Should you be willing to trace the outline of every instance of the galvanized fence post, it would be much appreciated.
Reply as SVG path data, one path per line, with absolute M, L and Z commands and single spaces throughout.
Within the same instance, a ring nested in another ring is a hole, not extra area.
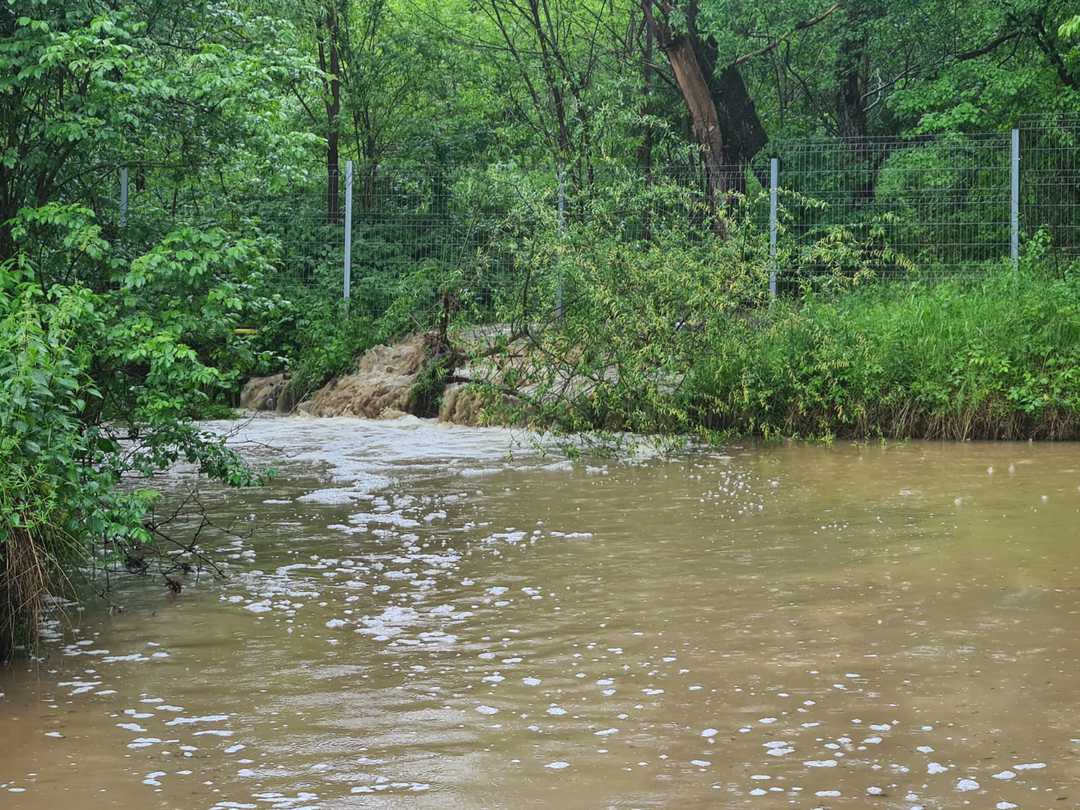
M 343 298 L 346 317 L 348 316 L 351 291 L 351 259 L 352 237 L 352 207 L 353 185 L 353 161 L 347 160 L 345 170 L 345 201 L 343 279 Z
M 119 223 L 121 227 L 125 227 L 127 223 L 128 207 L 128 192 L 129 188 L 128 183 L 128 167 L 120 167 L 120 188 L 119 211 Z
M 1020 132 L 1017 127 L 1011 130 L 1011 187 L 1010 210 L 1010 257 L 1014 269 L 1018 269 L 1019 253 L 1019 211 L 1020 189 Z
M 777 262 L 778 213 L 777 208 L 778 168 L 778 158 L 774 157 L 770 161 L 770 201 L 769 224 L 769 243 L 770 265 L 769 288 L 770 297 L 775 298 L 777 294 L 778 267 Z

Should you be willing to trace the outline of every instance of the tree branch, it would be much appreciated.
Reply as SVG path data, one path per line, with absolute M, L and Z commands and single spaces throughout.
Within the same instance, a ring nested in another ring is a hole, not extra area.
M 754 51 L 737 58 L 730 65 L 737 67 L 752 59 L 770 52 L 786 42 L 797 33 L 814 26 L 826 19 L 842 7 L 842 3 L 838 1 L 814 17 L 798 22 L 791 30 L 767 45 Z

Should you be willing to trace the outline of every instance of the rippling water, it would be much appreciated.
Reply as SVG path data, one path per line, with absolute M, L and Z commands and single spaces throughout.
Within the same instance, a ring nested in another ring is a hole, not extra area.
M 735 447 L 665 459 L 641 454 L 622 460 L 568 462 L 540 454 L 522 433 L 442 427 L 413 419 L 386 422 L 265 418 L 242 428 L 243 450 L 281 470 L 271 487 L 244 491 L 206 490 L 205 500 L 220 524 L 233 521 L 240 537 L 220 533 L 212 539 L 228 562 L 228 581 L 202 577 L 175 599 L 147 580 L 125 580 L 116 596 L 126 611 L 72 613 L 36 662 L 0 674 L 0 807 L 297 808 L 739 807 L 1026 808 L 1080 806 L 1080 452 L 1075 445 L 917 443 L 892 447 Z

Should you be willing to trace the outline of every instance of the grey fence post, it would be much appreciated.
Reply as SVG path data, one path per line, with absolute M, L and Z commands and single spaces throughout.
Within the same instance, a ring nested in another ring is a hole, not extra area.
M 343 297 L 346 315 L 348 315 L 351 291 L 351 259 L 352 237 L 352 203 L 353 181 L 353 161 L 347 160 L 345 170 L 345 200 L 344 233 L 343 287 Z
M 769 224 L 769 242 L 770 264 L 769 291 L 771 297 L 775 298 L 777 294 L 777 278 L 778 274 L 777 253 L 778 220 L 777 201 L 778 173 L 778 158 L 773 157 L 770 161 L 770 201 Z
M 121 227 L 125 227 L 127 223 L 128 205 L 128 193 L 129 189 L 128 178 L 128 167 L 120 167 L 120 189 L 119 212 L 119 223 Z
M 1019 212 L 1020 190 L 1020 129 L 1014 128 L 1011 132 L 1011 189 L 1010 212 L 1010 256 L 1014 269 L 1018 268 L 1019 252 Z

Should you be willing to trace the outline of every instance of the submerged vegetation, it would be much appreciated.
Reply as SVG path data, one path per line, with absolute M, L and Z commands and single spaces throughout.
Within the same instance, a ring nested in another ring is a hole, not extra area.
M 1075 186 L 1028 233 L 1020 272 L 998 266 L 1001 217 L 979 218 L 1000 200 L 985 185 L 1002 167 L 952 164 L 949 148 L 904 151 L 931 135 L 978 156 L 981 132 L 1003 130 L 1037 114 L 1065 178 L 1080 162 L 1075 125 L 1061 122 L 1079 106 L 1080 36 L 1072 4 L 1058 0 L 828 4 L 787 2 L 768 8 L 713 0 L 622 2 L 319 0 L 276 3 L 10 0 L 0 12 L 0 370 L 0 657 L 31 639 L 47 597 L 102 565 L 159 573 L 172 589 L 197 547 L 172 548 L 155 510 L 153 478 L 181 460 L 222 481 L 244 485 L 259 477 L 197 420 L 227 414 L 248 377 L 288 370 L 291 402 L 347 371 L 368 347 L 422 331 L 438 334 L 436 353 L 411 392 L 415 409 L 432 415 L 463 354 L 492 375 L 470 378 L 489 400 L 488 416 L 576 430 L 621 430 L 702 435 L 1076 438 L 1078 427 L 1078 269 L 1065 258 L 1077 235 Z M 851 194 L 877 207 L 863 229 L 828 219 L 825 205 L 802 188 L 785 195 L 784 245 L 773 260 L 760 214 L 767 203 L 767 159 L 783 136 L 814 137 L 836 144 L 893 144 L 888 149 L 836 148 L 858 171 L 828 179 L 828 193 Z M 947 269 L 911 203 L 910 178 L 957 204 L 934 212 L 969 243 L 993 242 L 961 279 L 920 282 Z M 346 159 L 355 162 L 351 296 L 341 301 Z M 778 264 L 785 271 L 780 297 L 767 296 L 769 273 Z M 901 253 L 885 237 L 895 232 L 923 251 Z M 500 337 L 478 343 L 470 329 L 491 326 Z M 899 280 L 878 284 L 883 267 Z

